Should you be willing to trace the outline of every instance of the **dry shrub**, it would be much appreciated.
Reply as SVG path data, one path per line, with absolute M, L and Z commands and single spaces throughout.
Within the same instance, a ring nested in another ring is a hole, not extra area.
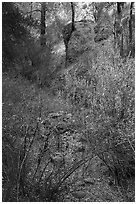
M 84 73 L 82 78 L 76 78 L 73 74 L 73 79 L 71 84 L 68 89 L 67 95 L 68 99 L 72 105 L 73 114 L 77 117 L 77 121 L 81 121 L 82 127 L 84 127 L 83 134 L 92 151 L 99 156 L 108 167 L 113 178 L 116 184 L 121 186 L 124 191 L 128 186 L 128 179 L 134 177 L 135 171 L 135 139 L 134 135 L 135 127 L 135 116 L 134 114 L 135 110 L 135 106 L 134 102 L 135 98 L 134 75 L 135 68 L 134 59 L 127 59 L 124 63 L 122 59 L 117 59 L 114 66 L 108 64 L 105 68 L 101 63 L 97 68 L 92 66 L 92 70 L 91 70 L 86 73 L 90 73 L 87 78 L 90 78 L 90 83 L 87 83 L 86 74 Z

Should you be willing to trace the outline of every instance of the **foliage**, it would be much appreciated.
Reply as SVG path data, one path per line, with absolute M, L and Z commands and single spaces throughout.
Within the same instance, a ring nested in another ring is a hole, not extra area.
M 135 69 L 133 60 L 128 58 L 126 62 L 119 61 L 117 57 L 116 59 L 114 67 L 109 67 L 109 72 L 105 66 L 101 76 L 98 70 L 102 69 L 101 64 L 95 69 L 92 65 L 92 70 L 91 75 L 87 74 L 88 78 L 86 76 L 84 72 L 82 79 L 73 77 L 73 83 L 69 89 L 68 96 L 73 108 L 73 112 L 76 117 L 82 128 L 83 135 L 82 140 L 88 144 L 93 152 L 106 164 L 110 171 L 110 173 L 117 185 L 121 187 L 124 192 L 128 185 L 128 178 L 133 176 L 135 174 L 134 163 L 134 153 L 135 149 L 134 136 L 134 68 Z
M 2 119 L 3 123 L 2 132 L 2 146 L 3 156 L 2 160 L 3 202 L 65 202 L 69 201 L 102 202 L 111 202 L 134 201 L 135 155 L 135 80 L 134 76 L 135 72 L 135 64 L 133 56 L 131 53 L 134 46 L 134 11 L 129 13 L 131 7 L 128 3 L 124 6 L 122 15 L 121 24 L 124 30 L 121 33 L 121 26 L 119 37 L 115 38 L 113 31 L 115 21 L 114 17 L 117 13 L 116 7 L 117 3 L 74 3 L 75 9 L 75 31 L 73 32 L 68 44 L 68 63 L 65 67 L 65 46 L 63 40 L 63 32 L 64 26 L 70 25 L 71 15 L 70 3 L 46 2 L 45 25 L 44 37 L 45 45 L 41 47 L 41 36 L 40 32 L 41 26 L 41 3 L 30 2 L 26 3 L 21 2 L 17 3 L 3 3 L 3 63 L 3 84 L 2 106 L 3 112 Z M 132 12 L 132 28 L 130 33 L 129 24 L 129 16 Z M 129 32 L 131 42 L 126 42 L 129 38 Z M 119 47 L 114 44 L 120 42 Z
M 23 201 L 23 199 L 31 201 L 55 201 L 54 195 L 57 193 L 57 197 L 65 180 L 80 166 L 83 161 L 79 162 L 75 167 L 75 162 L 68 172 L 69 158 L 71 158 L 71 153 L 69 153 L 64 149 L 64 153 L 59 153 L 60 148 L 66 148 L 66 141 L 62 147 L 58 147 L 59 144 L 57 134 L 58 136 L 68 131 L 72 132 L 74 125 L 69 114 L 63 115 L 63 112 L 59 114 L 49 114 L 47 107 L 51 113 L 52 109 L 51 102 L 50 100 L 48 105 L 47 95 L 43 99 L 43 91 L 41 101 L 39 98 L 40 96 L 34 86 L 29 86 L 28 82 L 22 86 L 22 79 L 15 80 L 14 78 L 9 80 L 8 76 L 3 75 L 3 121 L 3 186 L 4 192 L 3 201 Z M 63 159 L 65 154 L 68 159 L 68 164 L 66 163 L 62 166 Z M 57 99 L 53 104 L 53 111 L 57 106 Z M 58 105 L 58 108 L 63 107 L 63 103 Z M 64 111 L 68 109 L 64 104 Z M 64 134 L 64 141 L 67 139 Z M 16 108 L 13 106 L 16 102 Z M 40 192 L 38 187 L 41 187 Z M 45 119 L 47 114 L 49 116 Z M 6 82 L 9 81 L 9 84 Z
M 110 18 L 109 14 L 107 12 L 103 12 L 100 14 L 100 18 L 98 19 L 97 26 L 94 27 L 94 30 L 96 34 L 97 34 L 95 38 L 95 42 L 101 41 L 108 38 L 113 32 L 113 24 L 111 19 Z
M 129 55 L 134 57 L 134 44 L 135 46 L 134 38 L 134 34 L 133 34 L 135 29 L 134 24 L 134 11 L 132 12 L 131 12 L 128 4 L 130 3 L 124 3 L 120 14 L 120 20 L 119 18 L 115 6 L 116 8 L 116 4 L 114 3 L 110 4 L 106 3 L 95 3 L 95 7 L 97 12 L 95 16 L 97 15 L 96 20 L 97 24 L 94 28 L 94 30 L 96 34 L 95 39 L 94 37 L 95 42 L 99 42 L 108 39 L 113 33 L 114 37 L 114 48 L 115 46 L 118 52 L 119 49 L 120 55 L 122 58 L 126 57 Z M 132 40 L 131 44 L 130 42 L 130 35 Z M 133 15 L 128 15 L 130 14 L 130 11 L 132 14 Z M 132 23 L 129 22 L 133 21 L 132 22 Z M 133 10 L 135 9 L 130 9 Z
M 3 15 L 2 23 L 3 27 L 2 33 L 3 32 L 2 40 L 3 46 L 3 62 L 6 63 L 11 61 L 14 62 L 18 56 L 19 52 L 18 50 L 21 48 L 21 44 L 23 47 L 23 41 L 26 37 L 28 34 L 26 27 L 26 21 L 24 17 L 22 15 L 17 7 L 12 2 L 6 3 L 5 2 L 1 5 L 3 5 L 2 15 Z

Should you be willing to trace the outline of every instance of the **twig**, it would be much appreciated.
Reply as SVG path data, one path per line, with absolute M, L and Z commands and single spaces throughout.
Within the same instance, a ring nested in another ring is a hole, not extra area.
M 38 123 L 37 121 L 37 126 L 36 126 L 34 134 L 31 142 L 29 146 L 29 148 L 24 157 L 19 169 L 19 174 L 17 182 L 17 201 L 18 203 L 19 196 L 19 192 L 20 182 L 22 169 L 25 162 L 28 156 L 30 150 L 34 141 L 35 136 L 38 128 Z
M 47 167 L 50 162 L 50 160 L 45 166 L 43 170 L 40 178 L 38 184 L 39 185 L 43 176 L 44 173 Z
M 20 184 L 19 179 L 20 178 L 18 174 L 17 185 L 17 203 L 19 199 L 19 188 Z M 20 164 L 20 153 L 19 151 L 18 160 L 18 172 L 20 168 L 20 166 L 19 168 Z
M 68 171 L 60 180 L 57 186 L 60 187 L 65 180 L 74 172 L 82 165 L 86 163 L 89 159 L 94 159 L 90 157 L 92 156 L 87 156 L 87 157 L 81 160 L 74 165 L 73 164 L 73 168 L 72 166 Z
M 32 181 L 33 182 L 36 174 L 37 174 L 38 169 L 40 165 L 40 163 L 38 163 L 36 170 L 33 176 Z
M 3 162 L 2 165 L 2 171 L 4 171 L 5 176 L 6 174 L 7 181 L 8 183 L 10 179 L 9 178 L 8 174 L 6 170 L 6 168 Z
M 132 144 L 131 143 L 131 142 L 127 136 L 127 139 L 131 148 L 135 154 L 135 150 Z
M 39 121 L 37 121 L 37 124 L 34 132 L 33 137 L 31 141 L 29 146 L 28 151 L 27 150 L 22 161 L 19 169 L 19 173 L 17 183 L 17 202 L 19 199 L 19 192 L 20 184 L 22 169 L 24 164 L 28 156 L 33 143 L 36 135 L 36 133 L 39 127 Z M 41 119 L 41 106 L 42 108 L 41 103 L 41 98 L 39 93 L 39 106 L 40 110 L 39 115 L 39 119 Z M 28 125 L 27 127 L 26 134 L 24 139 L 24 143 L 26 141 L 26 137 L 28 132 Z

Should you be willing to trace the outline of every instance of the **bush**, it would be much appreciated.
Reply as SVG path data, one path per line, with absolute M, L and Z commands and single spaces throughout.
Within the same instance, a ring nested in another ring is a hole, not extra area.
M 80 176 L 86 173 L 83 169 L 82 165 L 89 161 L 91 157 L 96 155 L 108 169 L 112 180 L 118 187 L 124 196 L 128 199 L 126 193 L 130 178 L 134 177 L 135 170 L 134 159 L 134 61 L 128 58 L 126 62 L 117 59 L 114 67 L 109 66 L 100 76 L 101 65 L 98 67 L 92 65 L 92 69 L 87 71 L 80 75 L 74 70 L 70 70 L 63 79 L 64 85 L 62 92 L 65 96 L 67 100 L 66 105 L 59 94 L 55 99 L 49 98 L 45 94 L 44 90 L 38 90 L 22 78 L 14 78 L 10 79 L 5 73 L 3 76 L 3 201 L 62 201 L 70 190 L 72 182 L 76 182 L 77 178 L 77 170 Z M 64 79 L 67 79 L 65 84 Z
M 134 83 L 135 85 L 134 72 L 135 70 L 134 59 L 128 59 L 124 62 L 120 59 L 117 58 L 114 65 L 107 65 L 103 70 L 102 75 L 100 74 L 100 70 L 102 70 L 102 64 L 97 67 L 92 66 L 92 71 L 90 71 L 91 75 L 88 75 L 90 79 L 90 83 L 87 83 L 85 74 L 83 75 L 83 79 L 79 79 L 73 76 L 73 83 L 69 87 L 67 96 L 72 106 L 73 113 L 77 119 L 78 123 L 81 124 L 83 136 L 83 142 L 87 141 L 87 143 L 91 149 L 91 151 L 97 155 L 104 163 L 108 168 L 113 179 L 115 183 L 123 189 L 124 193 L 128 187 L 128 179 L 134 177 L 135 173 L 135 140 L 134 133 L 135 129 L 134 125 L 135 115 L 134 116 L 135 106 L 134 102 L 135 96 L 135 90 Z
M 3 201 L 8 201 L 12 202 L 17 201 L 56 201 L 62 199 L 62 190 L 64 182 L 59 183 L 60 177 L 64 178 L 63 174 L 66 169 L 64 165 L 63 155 L 56 155 L 58 146 L 58 137 L 56 137 L 57 131 L 56 127 L 58 124 L 52 115 L 48 117 L 50 111 L 51 112 L 60 109 L 60 105 L 64 109 L 66 108 L 64 104 L 59 101 L 47 98 L 44 92 L 37 89 L 27 81 L 22 78 L 9 78 L 8 74 L 3 74 L 3 145 Z M 59 116 L 55 116 L 55 118 Z
M 25 41 L 25 39 L 29 37 L 29 34 L 26 27 L 27 22 L 25 18 L 24 18 L 19 10 L 13 2 L 3 2 L 2 7 L 2 23 L 3 29 L 2 42 L 3 49 L 2 50 L 3 63 L 6 64 L 10 64 L 14 63 L 18 57 L 22 55 L 19 53 L 23 50 L 22 49 L 20 50 L 21 47 L 23 47 L 23 41 Z M 9 67 L 4 67 L 7 69 L 9 69 Z M 3 71 L 5 71 L 4 69 Z

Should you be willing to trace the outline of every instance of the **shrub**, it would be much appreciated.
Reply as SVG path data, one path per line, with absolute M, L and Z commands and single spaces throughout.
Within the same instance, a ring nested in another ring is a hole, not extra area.
M 64 154 L 59 143 L 60 139 L 60 135 L 69 130 L 72 130 L 71 121 L 69 125 L 67 123 L 70 116 L 63 116 L 62 113 L 58 114 L 49 114 L 49 112 L 60 110 L 60 106 L 63 110 L 67 110 L 63 102 L 47 98 L 47 94 L 43 91 L 38 90 L 27 81 L 22 78 L 10 78 L 6 73 L 3 76 L 3 162 L 3 201 L 43 201 L 63 201 L 64 194 L 67 190 L 65 184 L 67 179 L 82 163 L 75 164 L 68 169 L 69 165 L 64 164 Z
M 68 93 L 68 98 L 72 105 L 73 113 L 83 128 L 82 130 L 84 141 L 86 140 L 92 152 L 96 154 L 104 163 L 109 169 L 111 175 L 115 183 L 123 189 L 123 194 L 126 195 L 126 190 L 128 187 L 128 179 L 134 177 L 135 171 L 135 142 L 134 133 L 135 129 L 134 125 L 135 119 L 134 113 L 135 109 L 134 98 L 135 100 L 134 81 L 134 74 L 135 68 L 134 63 L 134 59 L 128 59 L 124 62 L 120 59 L 117 58 L 114 65 L 108 65 L 105 67 L 101 64 L 96 68 L 92 67 L 92 71 L 90 84 L 86 83 L 86 79 L 76 79 L 76 77 L 73 77 L 73 83 L 69 86 Z M 100 70 L 104 70 L 101 76 Z

